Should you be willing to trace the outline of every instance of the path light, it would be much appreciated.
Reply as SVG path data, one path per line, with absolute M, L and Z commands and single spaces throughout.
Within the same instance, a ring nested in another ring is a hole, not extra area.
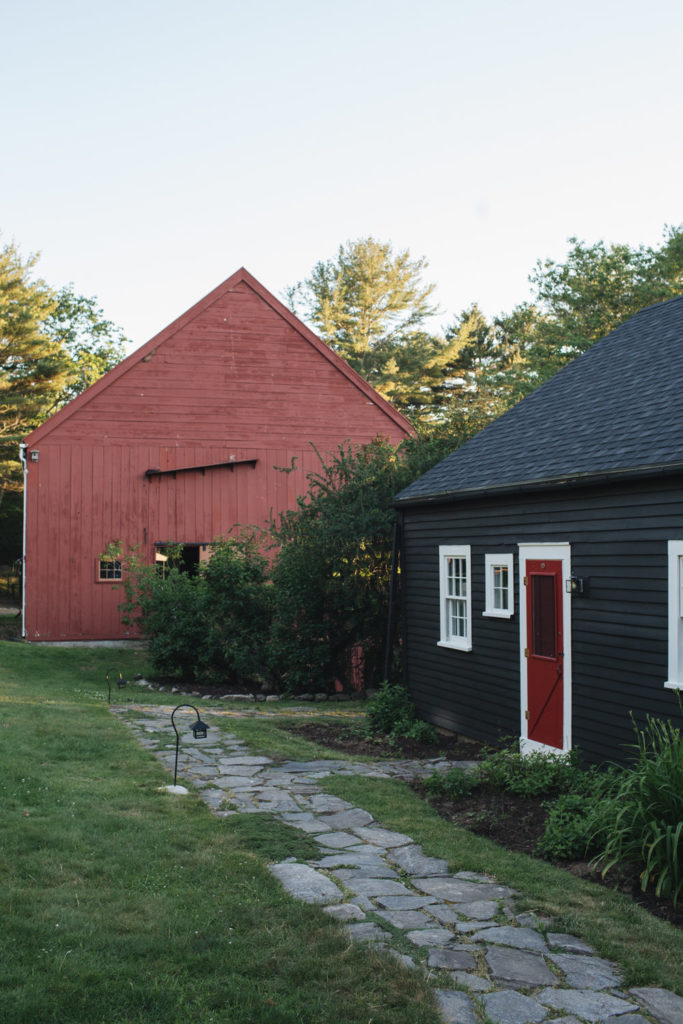
M 171 717 L 172 725 L 176 735 L 176 748 L 175 759 L 174 782 L 173 787 L 176 788 L 177 782 L 177 773 L 179 746 L 180 737 L 174 721 L 175 712 L 183 708 L 190 708 L 196 713 L 196 720 L 191 727 L 192 732 L 195 739 L 202 739 L 206 738 L 208 730 L 208 726 L 201 720 L 196 707 L 189 704 L 182 704 L 174 708 Z
M 119 669 L 108 669 L 106 675 L 106 680 L 108 688 L 108 703 L 111 703 L 111 690 L 110 673 L 118 672 L 118 677 L 116 681 L 118 688 L 122 688 L 126 686 L 128 681 L 123 676 Z

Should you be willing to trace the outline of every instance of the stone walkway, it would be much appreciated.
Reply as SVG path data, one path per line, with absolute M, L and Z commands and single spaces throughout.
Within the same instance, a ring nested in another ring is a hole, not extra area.
M 352 939 L 381 946 L 409 968 L 428 970 L 445 1024 L 479 1024 L 483 1016 L 498 1024 L 683 1024 L 683 998 L 658 988 L 622 988 L 618 968 L 574 936 L 553 932 L 551 922 L 515 912 L 515 892 L 487 876 L 465 872 L 449 874 L 447 861 L 427 857 L 409 836 L 384 829 L 366 810 L 323 792 L 318 781 L 331 774 L 402 778 L 425 776 L 448 766 L 445 761 L 360 764 L 339 760 L 276 763 L 264 756 L 252 756 L 245 745 L 231 734 L 212 729 L 207 740 L 195 740 L 182 722 L 179 776 L 191 783 L 214 813 L 223 818 L 235 813 L 268 813 L 314 837 L 321 851 L 309 864 L 287 860 L 269 868 L 292 895 L 306 902 L 322 904 L 326 912 L 343 922 Z M 135 731 L 143 745 L 155 753 L 172 772 L 176 739 L 170 727 L 171 707 L 128 707 L 112 707 Z M 415 949 L 411 956 L 394 947 L 397 935 L 406 937 L 400 947 Z M 202 707 L 206 719 L 214 713 Z

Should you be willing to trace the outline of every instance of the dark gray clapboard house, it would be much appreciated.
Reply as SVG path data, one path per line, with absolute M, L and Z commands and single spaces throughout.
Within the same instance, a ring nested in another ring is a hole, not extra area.
M 580 748 L 590 761 L 623 760 L 633 734 L 629 711 L 642 723 L 646 714 L 678 717 L 677 693 L 683 685 L 683 296 L 642 310 L 399 494 L 396 500 L 401 522 L 404 640 L 408 686 L 422 716 L 438 726 L 490 742 L 501 736 L 519 736 L 523 750 Z

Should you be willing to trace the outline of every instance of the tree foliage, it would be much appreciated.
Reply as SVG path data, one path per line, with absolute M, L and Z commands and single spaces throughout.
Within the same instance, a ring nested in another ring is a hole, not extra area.
M 70 380 L 58 396 L 57 405 L 61 406 L 79 394 L 121 361 L 125 354 L 126 339 L 122 330 L 107 318 L 94 297 L 89 298 L 76 293 L 72 284 L 60 289 L 55 296 L 55 308 L 46 320 L 46 331 L 62 348 L 71 360 L 72 370 Z
M 435 286 L 421 281 L 428 264 L 424 258 L 412 259 L 407 250 L 394 252 L 391 244 L 367 237 L 340 245 L 335 259 L 317 262 L 308 278 L 289 289 L 287 297 L 292 308 L 313 324 L 322 338 L 379 391 L 401 408 L 408 404 L 422 368 L 434 349 L 435 341 L 424 329 L 425 323 L 437 311 L 429 302 Z
M 334 456 L 322 460 L 319 472 L 309 475 L 309 490 L 293 510 L 285 512 L 274 527 L 274 538 L 280 549 L 273 567 L 274 603 L 272 647 L 279 653 L 287 687 L 294 690 L 313 687 L 327 689 L 335 679 L 345 683 L 353 676 L 353 659 L 362 664 L 366 685 L 377 685 L 382 681 L 391 563 L 392 525 L 396 516 L 391 503 L 396 493 L 445 455 L 450 444 L 409 439 L 397 449 L 380 439 L 357 449 L 344 444 Z
M 48 331 L 47 322 L 56 307 L 54 295 L 43 280 L 32 278 L 32 272 L 38 257 L 30 256 L 24 260 L 13 243 L 0 249 L 0 494 L 8 487 L 20 487 L 21 469 L 18 458 L 18 446 L 21 438 L 53 409 L 63 389 L 68 386 L 72 372 L 72 363 L 63 348 Z
M 42 279 L 33 276 L 38 256 L 22 257 L 17 247 L 10 243 L 0 248 L 0 506 L 6 494 L 20 495 L 23 478 L 18 448 L 22 438 L 118 362 L 124 354 L 124 338 L 121 330 L 105 318 L 95 299 L 78 295 L 70 285 L 55 293 Z M 21 553 L 21 504 L 13 498 L 3 517 L 4 546 L 17 558 Z

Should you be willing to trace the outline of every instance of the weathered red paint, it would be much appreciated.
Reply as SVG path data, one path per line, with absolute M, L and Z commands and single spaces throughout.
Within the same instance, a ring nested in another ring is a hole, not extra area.
M 99 555 L 111 541 L 139 547 L 141 556 L 152 560 L 155 542 L 208 543 L 241 525 L 264 525 L 271 516 L 293 506 L 298 495 L 307 490 L 306 475 L 320 466 L 312 444 L 322 453 L 333 452 L 341 442 L 365 443 L 380 435 L 396 443 L 412 433 L 410 424 L 243 268 L 27 437 L 25 633 L 29 641 L 109 639 L 131 635 L 120 621 L 121 587 L 96 580 Z

